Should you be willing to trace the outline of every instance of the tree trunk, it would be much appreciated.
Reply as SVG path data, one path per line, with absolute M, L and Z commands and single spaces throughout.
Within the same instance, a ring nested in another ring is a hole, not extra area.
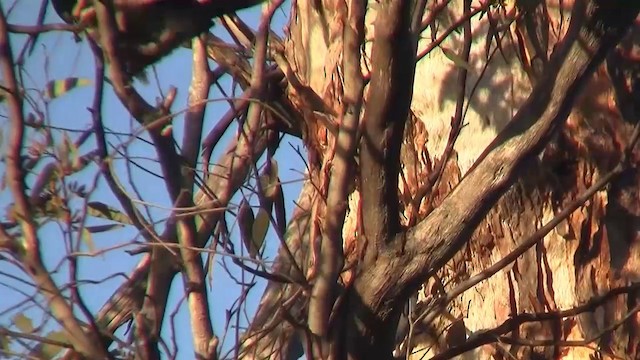
M 613 289 L 635 285 L 638 280 L 638 259 L 640 244 L 637 237 L 638 219 L 638 172 L 634 169 L 627 172 L 604 191 L 600 191 L 512 264 L 458 297 L 431 323 L 418 322 L 414 331 L 422 334 L 413 341 L 416 359 L 442 354 L 442 358 L 460 352 L 466 340 L 482 331 L 498 327 L 519 314 L 552 313 L 586 304 Z M 586 87 L 561 130 L 550 142 L 535 161 L 530 162 L 518 182 L 509 190 L 481 223 L 466 246 L 433 278 L 420 291 L 421 301 L 413 316 L 419 316 L 444 287 L 449 289 L 479 273 L 507 255 L 576 197 L 616 165 L 630 137 L 639 113 L 622 117 L 617 108 L 611 80 L 603 64 Z M 504 332 L 516 343 L 493 342 L 466 354 L 464 358 L 483 359 L 496 358 L 545 359 L 551 358 L 576 359 L 594 357 L 635 359 L 639 357 L 637 289 L 604 299 L 601 304 L 590 303 L 589 309 L 575 317 L 564 318 L 556 316 L 547 321 L 533 321 L 511 328 L 512 332 Z M 454 154 L 442 176 L 442 185 L 455 186 L 485 147 L 508 122 L 539 77 L 519 59 L 518 43 L 505 38 L 493 60 L 486 62 L 485 31 L 476 31 L 469 63 L 477 70 L 489 63 L 465 119 L 467 126 L 462 130 L 455 146 Z M 451 94 L 456 90 L 443 87 L 454 83 L 445 75 L 455 73 L 454 65 L 448 63 L 449 71 L 419 65 L 417 77 L 429 77 L 443 88 L 416 88 L 413 109 L 424 119 L 428 134 L 427 149 L 436 159 L 443 151 L 449 129 L 447 115 L 453 113 L 451 101 L 448 108 L 432 93 Z M 535 24 L 538 34 L 547 32 L 549 40 L 546 54 L 529 53 L 530 58 L 547 57 L 560 39 L 553 37 L 553 22 L 535 21 L 543 11 L 566 30 L 571 12 L 548 3 L 545 10 L 541 4 L 535 9 L 533 19 L 526 18 L 511 28 L 524 34 L 525 46 L 533 48 L 528 20 Z M 610 55 L 609 66 L 619 70 L 628 69 L 628 64 L 614 64 Z M 638 41 L 632 34 L 626 41 L 627 51 Z M 486 19 L 474 24 L 474 28 L 489 27 Z M 472 74 L 467 83 L 467 89 L 473 88 L 476 79 Z
M 418 304 L 410 311 L 409 339 L 397 348 L 412 348 L 412 358 L 445 358 L 466 352 L 464 359 L 516 358 L 531 359 L 557 358 L 580 359 L 596 356 L 634 359 L 639 357 L 637 285 L 640 254 L 638 190 L 640 178 L 634 166 L 603 190 L 599 191 L 514 262 L 441 306 L 444 295 L 505 257 L 619 162 L 640 113 L 632 105 L 640 99 L 626 85 L 634 72 L 633 63 L 625 63 L 638 40 L 636 34 L 630 34 L 619 51 L 610 55 L 608 64 L 599 66 L 559 130 L 554 133 L 540 154 L 519 167 L 519 178 L 480 222 L 462 248 L 420 288 Z M 465 22 L 464 0 L 453 0 L 446 6 L 432 5 L 426 14 L 436 19 L 422 34 L 417 53 L 428 52 L 416 65 L 413 99 L 401 151 L 402 168 L 399 184 L 403 227 L 410 228 L 428 216 L 442 204 L 486 150 L 517 113 L 554 65 L 551 54 L 568 32 L 573 3 L 568 1 L 527 2 L 528 9 L 490 7 L 488 15 L 473 17 L 467 29 L 472 35 L 468 58 L 465 54 Z M 286 240 L 299 265 L 293 267 L 291 256 L 282 248 L 276 269 L 296 278 L 313 270 L 312 252 L 314 207 L 322 196 L 312 184 L 320 182 L 319 173 L 326 159 L 328 146 L 327 118 L 341 111 L 342 95 L 338 90 L 341 77 L 343 23 L 339 22 L 343 2 L 327 0 L 322 2 L 298 0 L 293 8 L 283 59 L 276 60 L 290 69 L 288 95 L 306 121 L 304 137 L 309 152 L 310 176 L 299 199 L 300 208 L 288 228 Z M 303 348 L 309 348 L 307 333 L 294 327 L 292 323 L 306 323 L 306 295 L 298 286 L 271 282 L 265 292 L 256 317 L 242 344 L 245 358 L 291 358 Z M 378 305 L 388 313 L 376 314 L 371 336 L 347 336 L 352 313 L 373 308 L 360 298 L 362 285 L 352 269 L 341 274 L 346 294 L 335 310 L 350 317 L 337 319 L 333 347 L 350 346 L 340 341 L 387 340 L 395 333 L 380 327 L 395 327 L 407 293 L 394 298 L 398 303 Z M 360 264 L 363 237 L 359 233 L 360 187 L 356 184 L 350 198 L 343 234 L 346 264 L 375 265 L 383 270 L 384 255 L 365 254 Z M 354 353 L 385 356 L 377 346 L 364 341 Z M 372 40 L 376 8 L 369 8 L 366 17 L 367 40 Z M 367 42 L 362 72 L 370 68 L 371 42 Z M 452 121 L 458 113 L 465 114 L 458 134 Z M 558 312 L 587 305 L 573 317 Z M 468 101 L 467 111 L 459 101 L 462 93 Z M 400 265 L 389 262 L 388 269 L 395 272 Z M 365 102 L 375 89 L 365 89 Z M 445 39 L 437 47 L 432 44 L 441 36 Z M 462 31 L 444 32 L 459 25 Z M 379 281 L 392 281 L 393 275 Z

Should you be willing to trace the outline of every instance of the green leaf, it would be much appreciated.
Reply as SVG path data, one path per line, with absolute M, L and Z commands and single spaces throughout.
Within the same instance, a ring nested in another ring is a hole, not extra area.
M 271 164 L 270 174 L 272 179 L 272 183 L 275 182 L 278 178 L 278 173 L 279 173 L 278 169 L 278 165 L 277 161 L 273 158 L 272 157 L 270 162 Z
M 52 359 L 64 348 L 53 344 L 44 343 L 41 349 L 40 354 L 43 358 Z M 53 341 L 60 342 L 69 343 L 63 331 L 53 331 L 46 335 L 46 339 Z
M 258 249 L 256 248 L 252 238 L 253 236 L 253 227 L 255 222 L 255 218 L 251 207 L 249 203 L 246 199 L 243 199 L 238 209 L 236 217 L 241 239 L 250 256 L 254 259 L 258 253 Z
M 82 231 L 82 238 L 83 242 L 87 245 L 88 249 L 91 253 L 95 251 L 95 244 L 92 237 L 91 233 L 86 226 Z
M 1 333 L 2 328 L 0 328 L 0 350 L 9 350 L 10 344 L 11 342 L 11 338 Z
M 86 229 L 92 234 L 105 232 L 118 228 L 122 228 L 125 226 L 121 224 L 106 224 L 104 225 L 86 226 L 85 229 Z
M 78 87 L 83 86 L 87 86 L 92 82 L 88 79 L 85 78 L 71 77 L 65 79 L 49 81 L 46 85 L 44 94 L 46 98 L 53 99 L 61 96 Z
M 286 211 L 284 201 L 284 196 L 281 185 L 280 179 L 276 178 L 277 181 L 274 187 L 276 191 L 273 196 L 273 208 L 275 215 L 275 221 L 277 229 L 280 234 L 284 234 L 286 231 Z
M 13 322 L 16 327 L 21 331 L 25 333 L 32 333 L 34 328 L 33 325 L 32 320 L 28 317 L 22 313 L 20 313 L 13 317 Z
M 165 137 L 168 137 L 172 135 L 172 133 L 173 129 L 172 124 L 167 124 L 169 125 L 164 126 L 162 130 L 161 131 L 161 135 Z
M 260 182 L 262 190 L 267 198 L 273 198 L 273 197 L 277 191 L 276 187 L 279 185 L 278 172 L 278 165 L 276 159 L 271 159 L 271 162 L 267 166 L 264 173 L 260 177 Z
M 252 234 L 253 243 L 258 251 L 261 249 L 264 243 L 266 236 L 270 223 L 269 215 L 264 209 L 260 209 L 256 216 L 255 221 L 253 225 Z
M 92 216 L 113 221 L 123 224 L 130 225 L 132 224 L 131 220 L 124 214 L 118 210 L 111 207 L 101 202 L 90 202 L 87 204 L 88 208 L 88 214 Z
M 473 70 L 469 63 L 467 62 L 454 51 L 450 49 L 444 47 L 440 47 L 446 57 L 453 62 L 456 66 L 461 67 L 471 72 Z
M 76 169 L 73 165 L 78 165 L 79 161 L 79 154 L 78 149 L 74 142 L 72 141 L 67 132 L 63 132 L 63 137 L 61 142 L 58 147 L 58 157 L 61 163 L 61 168 L 63 169 L 63 173 L 69 172 Z

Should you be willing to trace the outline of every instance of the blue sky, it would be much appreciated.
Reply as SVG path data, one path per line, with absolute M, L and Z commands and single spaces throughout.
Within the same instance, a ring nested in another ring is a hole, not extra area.
M 39 93 L 48 81 L 70 77 L 94 79 L 93 58 L 86 43 L 76 43 L 71 33 L 56 33 L 42 34 L 31 55 L 26 58 L 23 75 L 25 87 L 30 96 L 38 100 L 38 109 L 43 111 L 49 124 L 66 130 L 56 132 L 56 141 L 65 133 L 72 139 L 91 125 L 90 108 L 94 90 L 93 84 L 75 89 L 64 95 L 49 102 L 43 102 Z M 186 100 L 191 73 L 191 56 L 189 50 L 179 49 L 156 65 L 158 84 L 150 71 L 149 85 L 137 84 L 136 87 L 152 105 L 161 92 L 166 92 L 171 85 L 177 87 L 178 92 L 173 111 L 178 112 L 186 107 Z M 16 308 L 11 308 L 34 292 L 34 288 L 10 277 L 27 278 L 20 270 L 6 261 L 0 262 L 0 326 L 9 326 L 17 313 L 23 313 L 33 320 L 35 325 L 42 324 L 43 311 L 30 302 Z M 226 273 L 220 264 L 224 259 L 217 257 L 213 272 L 212 287 L 209 293 L 215 333 L 221 336 L 225 325 L 225 310 L 230 309 L 242 290 Z M 139 257 L 127 255 L 122 248 L 94 257 L 80 258 L 80 278 L 87 280 L 100 280 L 119 272 L 128 273 L 137 263 Z M 277 156 L 281 180 L 288 184 L 284 187 L 288 217 L 293 212 L 293 203 L 301 187 L 302 162 L 291 147 L 302 147 L 300 141 L 289 137 L 283 141 Z M 69 278 L 67 263 L 63 261 L 65 254 L 65 245 L 61 230 L 56 224 L 51 223 L 41 227 L 39 232 L 43 257 L 49 269 L 58 268 L 52 275 L 59 285 L 66 283 Z M 148 203 L 153 219 L 157 221 L 164 219 L 169 213 L 170 203 L 162 180 L 132 166 L 131 177 L 139 189 L 143 201 Z M 126 134 L 138 128 L 107 85 L 103 115 L 106 127 L 112 132 Z M 42 0 L 0 0 L 4 11 L 10 11 L 8 17 L 10 24 L 34 24 Z M 122 276 L 93 285 L 83 285 L 80 290 L 89 308 L 96 311 L 123 280 Z M 175 316 L 176 341 L 179 345 L 178 359 L 192 359 L 189 317 L 184 301 Z M 103 249 L 126 243 L 138 237 L 135 229 L 127 228 L 102 234 L 93 234 L 92 241 L 96 249 Z M 136 163 L 153 173 L 160 174 L 153 148 L 141 141 L 134 141 L 128 148 L 129 156 L 136 159 Z M 204 134 L 213 127 L 218 118 L 228 109 L 223 101 L 212 101 L 207 110 Z M 101 201 L 119 207 L 103 180 L 98 178 L 96 191 L 91 194 L 91 201 Z M 167 312 L 167 321 L 182 298 L 182 283 L 179 276 L 174 281 Z M 252 291 L 247 301 L 246 311 L 249 317 L 254 312 L 265 284 L 261 281 Z M 90 188 L 96 175 L 96 166 L 90 166 L 72 179 Z M 265 252 L 268 259 L 272 261 L 279 242 L 271 230 L 267 238 Z M 255 29 L 260 13 L 260 7 L 241 12 L 242 18 Z M 285 4 L 274 19 L 273 27 L 279 34 L 285 23 L 289 6 Z M 115 163 L 118 175 L 129 191 L 134 194 L 127 181 L 127 164 L 120 158 Z M 0 130 L 4 145 L 9 132 L 4 105 L 0 104 Z M 174 136 L 181 143 L 183 120 L 179 115 L 173 122 Z M 12 35 L 13 53 L 18 53 L 26 40 L 26 36 Z M 130 141 L 127 136 L 111 134 L 106 140 L 115 146 Z M 11 201 L 11 195 L 3 189 L 0 193 L 0 208 L 4 210 Z M 95 140 L 91 138 L 79 151 L 84 154 L 95 147 Z M 45 23 L 61 22 L 50 8 Z M 228 260 L 228 268 L 238 277 L 244 275 Z M 220 82 L 227 92 L 231 89 L 231 79 L 225 78 Z M 47 320 L 44 327 L 49 330 L 58 327 L 54 321 Z M 210 94 L 211 100 L 221 96 L 214 85 Z M 222 350 L 228 350 L 234 338 L 231 333 Z M 225 37 L 221 27 L 214 27 L 215 34 Z M 227 140 L 236 130 L 232 129 L 224 136 Z M 223 150 L 225 146 L 218 146 L 213 156 Z M 26 141 L 38 140 L 38 136 L 33 134 Z M 229 225 L 233 224 L 232 216 L 227 216 Z M 160 233 L 163 228 L 161 220 L 157 228 Z M 237 243 L 235 226 L 232 236 Z M 247 325 L 242 317 L 240 326 Z M 172 335 L 165 332 L 167 340 Z M 248 198 L 251 192 L 244 192 Z M 27 107 L 26 112 L 34 110 Z

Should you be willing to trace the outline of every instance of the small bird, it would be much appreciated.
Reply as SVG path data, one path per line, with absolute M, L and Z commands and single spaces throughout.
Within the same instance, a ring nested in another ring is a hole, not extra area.
M 139 75 L 144 69 L 170 53 L 181 44 L 206 31 L 212 26 L 212 20 L 217 17 L 258 4 L 264 0 L 111 0 L 113 4 L 115 22 L 117 27 L 117 44 L 126 72 L 131 76 Z M 60 17 L 67 23 L 80 25 L 99 45 L 96 14 L 93 5 L 94 1 L 110 1 L 108 0 L 52 0 L 53 6 Z

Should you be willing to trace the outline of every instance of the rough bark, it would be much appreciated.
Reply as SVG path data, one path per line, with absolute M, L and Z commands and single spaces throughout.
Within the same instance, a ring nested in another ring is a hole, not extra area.
M 418 336 L 414 341 L 420 344 L 416 357 L 446 353 L 448 349 L 463 348 L 466 339 L 477 339 L 484 332 L 498 342 L 498 335 L 487 331 L 507 322 L 518 313 L 554 312 L 586 304 L 593 298 L 630 285 L 632 288 L 610 297 L 603 304 L 588 306 L 584 314 L 564 319 L 556 315 L 549 321 L 519 325 L 514 332 L 507 331 L 512 338 L 521 339 L 520 343 L 486 345 L 466 355 L 471 359 L 507 356 L 526 358 L 563 356 L 569 359 L 580 359 L 595 355 L 633 359 L 637 357 L 637 320 L 627 320 L 612 332 L 609 328 L 634 312 L 637 294 L 632 285 L 638 280 L 633 269 L 637 265 L 632 254 L 637 252 L 637 241 L 632 229 L 638 226 L 633 220 L 634 206 L 628 202 L 637 187 L 637 174 L 630 170 L 607 190 L 600 192 L 513 264 L 459 297 L 447 307 L 440 310 L 442 314 L 436 322 L 416 324 Z M 453 287 L 485 269 L 509 253 L 524 239 L 551 218 L 580 192 L 591 185 L 618 161 L 631 132 L 632 116 L 621 117 L 615 104 L 610 77 L 600 68 L 578 101 L 566 124 L 537 160 L 530 163 L 522 179 L 503 198 L 481 223 L 468 244 L 439 274 L 441 280 L 428 282 L 421 293 L 425 301 L 416 314 L 421 314 L 430 302 L 439 297 L 440 281 Z M 549 341 L 556 346 L 536 347 L 527 341 L 536 341 L 540 344 Z M 626 72 L 629 80 L 632 66 L 615 68 L 618 73 Z M 447 180 L 457 184 L 457 171 L 453 171 Z M 452 165 L 464 169 L 459 157 Z M 630 92 L 619 95 L 616 89 L 616 98 L 630 96 Z M 610 75 L 613 67 L 610 60 L 608 66 Z M 625 44 L 634 42 L 628 37 Z M 499 338 L 502 344 L 507 338 Z
M 481 97 L 472 98 L 468 127 L 463 129 L 449 161 L 443 163 L 441 177 L 425 202 L 416 204 L 408 201 L 401 206 L 417 213 L 417 224 L 388 242 L 367 241 L 367 250 L 378 254 L 359 268 L 346 307 L 337 310 L 354 316 L 348 320 L 364 331 L 352 333 L 349 342 L 350 355 L 355 358 L 391 357 L 388 339 L 393 337 L 395 316 L 403 301 L 428 278 L 426 294 L 432 298 L 438 295 L 437 278 L 452 285 L 485 268 L 509 252 L 519 240 L 536 230 L 568 201 L 618 161 L 630 128 L 621 123 L 601 121 L 603 132 L 616 140 L 602 162 L 593 159 L 580 142 L 606 147 L 606 143 L 597 131 L 586 131 L 592 124 L 580 110 L 599 101 L 608 87 L 594 89 L 591 82 L 583 98 L 578 96 L 607 54 L 620 39 L 637 14 L 638 6 L 625 3 L 589 1 L 576 4 L 568 32 L 566 25 L 555 38 L 543 29 L 534 35 L 550 50 L 560 41 L 551 55 L 541 54 L 542 44 L 532 45 L 529 55 L 538 51 L 537 58 L 525 64 L 514 60 L 520 55 L 515 43 L 501 55 L 504 59 L 487 74 L 483 71 L 483 58 L 477 55 L 469 63 L 476 69 L 468 81 L 469 92 L 480 77 Z M 522 256 L 512 267 L 479 286 L 480 292 L 469 291 L 453 301 L 454 315 L 443 314 L 436 322 L 422 325 L 421 336 L 431 338 L 434 354 L 463 342 L 471 332 L 493 327 L 509 316 L 528 311 L 545 312 L 579 305 L 602 291 L 593 291 L 594 258 L 599 259 L 597 269 L 607 274 L 601 237 L 593 244 L 608 203 L 596 196 L 582 210 L 599 221 L 588 231 L 583 229 L 585 219 L 579 221 L 582 237 L 572 246 L 557 246 L 567 242 L 551 234 L 534 249 Z M 437 52 L 424 59 L 424 67 L 418 64 L 417 75 L 422 77 L 415 85 L 412 110 L 425 123 L 411 127 L 415 138 L 404 142 L 424 145 L 401 156 L 403 161 L 416 163 L 418 168 L 408 171 L 405 163 L 403 177 L 416 179 L 434 170 L 446 144 L 450 115 L 446 112 L 449 93 L 442 66 L 429 70 L 430 65 L 447 57 Z M 290 64 L 295 64 L 297 76 L 317 93 L 330 95 L 331 74 L 335 66 L 333 51 L 323 28 L 323 19 L 331 18 L 327 5 L 323 14 L 307 2 L 298 1 L 294 13 L 287 53 Z M 521 327 L 511 336 L 527 340 L 549 338 L 560 341 L 572 338 L 588 339 L 606 326 L 599 324 L 589 333 L 575 329 L 587 327 L 579 319 L 545 321 Z M 278 339 L 267 336 L 247 346 L 247 353 L 258 359 L 266 355 L 261 349 L 287 349 L 292 327 L 281 323 Z M 519 356 L 533 356 L 537 353 L 565 354 L 573 349 L 563 345 L 536 347 L 524 341 L 520 344 L 499 347 Z M 275 315 L 274 287 L 269 286 L 249 334 L 263 327 L 266 314 Z M 548 175 L 549 165 L 563 159 L 577 160 L 569 171 L 572 182 L 557 184 L 567 179 Z M 582 284 L 574 286 L 575 296 L 555 297 L 552 283 L 572 284 L 572 277 Z M 309 126 L 314 130 L 307 133 L 312 151 L 321 148 L 317 128 Z M 426 75 L 432 81 L 441 81 L 439 100 L 432 89 L 424 87 Z M 508 89 L 512 94 L 497 105 L 489 94 Z M 399 188 L 410 195 L 420 186 L 407 181 Z M 535 18 L 523 22 L 522 26 L 530 31 L 540 25 Z M 488 34 L 486 22 L 478 21 L 479 36 Z M 625 307 L 614 307 L 615 319 L 625 316 Z M 494 303 L 494 320 L 481 305 Z M 474 299 L 475 312 L 458 310 L 470 306 L 469 297 Z M 614 341 L 617 346 L 638 347 L 629 341 Z M 629 283 L 610 281 L 603 289 Z M 577 107 L 566 126 L 565 121 L 577 103 Z M 570 261 L 569 269 L 555 270 Z M 461 322 L 461 314 L 474 320 Z M 455 37 L 444 44 L 456 45 Z M 534 87 L 527 101 L 522 98 Z M 352 206 L 350 219 L 358 212 Z M 313 124 L 314 113 L 306 120 Z M 376 90 L 370 88 L 368 100 Z M 467 173 L 458 186 L 460 175 Z M 431 118 L 429 112 L 441 112 Z M 536 156 L 544 148 L 544 157 Z M 487 301 L 494 294 L 500 298 Z M 540 326 L 548 332 L 536 331 Z
M 328 329 L 338 357 L 365 358 L 390 358 L 397 321 L 403 303 L 424 284 L 418 312 L 429 310 L 425 320 L 414 325 L 411 344 L 420 349 L 429 346 L 430 356 L 464 349 L 480 330 L 491 329 L 523 313 L 546 313 L 540 321 L 523 321 L 499 335 L 500 345 L 488 345 L 468 355 L 473 358 L 582 356 L 596 352 L 634 357 L 638 353 L 637 319 L 628 319 L 617 329 L 610 329 L 636 307 L 635 287 L 629 285 L 637 280 L 637 188 L 639 177 L 634 169 L 590 200 L 515 263 L 439 308 L 433 308 L 447 291 L 496 262 L 620 160 L 630 129 L 629 91 L 616 93 L 617 100 L 627 102 L 623 117 L 609 104 L 611 83 L 598 66 L 636 16 L 640 5 L 623 1 L 578 1 L 569 30 L 567 13 L 556 32 L 545 29 L 544 8 L 534 7 L 517 24 L 526 49 L 519 48 L 519 40 L 492 39 L 492 19 L 473 19 L 473 37 L 470 59 L 450 60 L 466 42 L 465 34 L 448 34 L 438 48 L 432 41 L 443 34 L 426 28 L 417 53 L 432 50 L 417 63 L 415 84 L 409 79 L 414 65 L 397 70 L 397 63 L 385 68 L 370 50 L 385 41 L 392 48 L 388 55 L 392 60 L 412 45 L 389 41 L 396 23 L 384 21 L 384 6 L 367 9 L 367 31 L 363 72 L 372 84 L 366 89 L 364 119 L 377 117 L 369 114 L 379 106 L 378 121 L 360 128 L 374 147 L 361 146 L 361 154 L 370 159 L 360 163 L 362 174 L 387 176 L 377 183 L 384 188 L 376 193 L 370 183 L 354 184 L 342 232 L 345 269 L 335 287 L 337 295 Z M 274 269 L 277 279 L 270 281 L 252 325 L 242 340 L 242 358 L 292 358 L 304 348 L 313 351 L 312 337 L 306 330 L 308 297 L 313 284 L 306 278 L 316 267 L 312 249 L 321 241 L 318 221 L 323 195 L 317 187 L 329 162 L 327 151 L 341 125 L 334 118 L 344 113 L 341 89 L 344 13 L 343 1 L 298 1 L 294 3 L 286 45 L 275 44 L 272 54 L 282 73 L 268 83 L 276 101 L 292 108 L 291 117 L 300 127 L 291 130 L 305 139 L 311 168 Z M 195 204 L 207 208 L 225 205 L 247 175 L 248 164 L 268 146 L 263 138 L 255 144 L 233 148 L 222 158 L 223 170 L 208 177 L 209 189 L 196 195 Z M 148 269 L 160 286 L 155 300 L 162 302 L 177 269 L 164 266 L 156 272 L 146 256 L 132 278 L 105 308 L 101 322 L 115 329 L 139 309 Z M 453 1 L 437 16 L 439 26 L 465 25 L 462 1 Z M 197 245 L 205 245 L 220 214 L 209 212 L 198 221 Z M 452 115 L 457 118 L 466 95 L 470 100 L 463 127 L 451 135 Z M 555 311 L 590 303 L 588 311 L 566 320 Z M 370 230 L 357 223 L 362 205 L 367 220 L 384 215 Z M 389 72 L 400 85 L 397 91 L 379 78 Z M 597 350 L 576 348 L 569 341 L 584 339 Z M 457 95 L 455 76 L 466 84 L 466 91 Z M 400 33 L 407 35 L 408 22 L 405 9 Z M 237 77 L 248 83 L 248 70 L 242 68 Z M 390 150 L 379 138 L 392 134 Z M 387 26 L 378 40 L 375 23 Z M 457 67 L 470 67 L 466 81 Z M 171 242 L 177 234 L 168 232 L 161 237 Z M 588 302 L 604 293 L 601 303 Z M 277 85 L 283 78 L 288 85 L 284 90 Z M 607 295 L 610 289 L 628 289 Z M 388 176 L 402 170 L 399 178 Z M 596 77 L 585 86 L 595 71 Z

